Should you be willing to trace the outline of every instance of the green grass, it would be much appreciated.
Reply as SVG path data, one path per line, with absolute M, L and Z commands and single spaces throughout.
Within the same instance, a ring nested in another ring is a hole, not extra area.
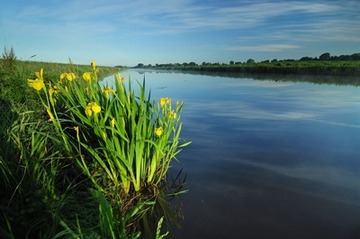
M 167 198 L 172 195 L 176 195 L 185 192 L 182 188 L 184 181 L 168 181 L 168 169 L 180 150 L 188 144 L 180 138 L 182 102 L 173 103 L 169 98 L 163 98 L 156 101 L 147 93 L 144 82 L 133 86 L 130 80 L 126 80 L 119 74 L 114 75 L 115 87 L 100 87 L 99 79 L 118 70 L 105 67 L 56 64 L 51 63 L 14 61 L 10 64 L 4 57 L 0 63 L 0 106 L 1 112 L 0 123 L 0 184 L 2 189 L 0 193 L 0 237 L 14 238 L 163 238 L 168 234 L 162 232 L 162 221 L 174 216 Z M 169 183 L 174 183 L 177 187 L 169 187 Z
M 316 60 L 283 60 L 277 61 L 267 61 L 255 63 L 256 62 L 231 64 L 216 64 L 204 63 L 200 65 L 194 64 L 181 65 L 177 64 L 164 64 L 153 67 L 157 69 L 191 71 L 200 72 L 223 73 L 234 73 L 257 74 L 291 74 L 304 75 L 309 74 L 313 75 L 340 76 L 358 76 L 360 73 L 360 60 L 346 61 L 342 61 L 338 60 L 334 61 Z

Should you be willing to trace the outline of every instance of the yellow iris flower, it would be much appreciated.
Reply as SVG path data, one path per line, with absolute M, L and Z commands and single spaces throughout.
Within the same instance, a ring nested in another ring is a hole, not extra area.
M 91 73 L 90 72 L 86 72 L 84 73 L 83 74 L 83 79 L 87 81 L 91 80 Z
M 57 84 L 56 86 L 55 84 L 53 88 L 50 83 L 49 85 L 49 90 L 48 91 L 50 96 L 54 95 L 52 94 L 57 94 L 59 92 Z
M 28 86 L 33 88 L 38 91 L 44 88 L 45 86 L 43 79 L 40 79 L 38 78 L 34 80 L 30 79 L 28 79 Z
M 154 132 L 156 136 L 157 135 L 159 138 L 163 133 L 163 128 L 162 127 L 158 127 L 159 128 L 155 128 Z
M 35 72 L 36 77 L 41 80 L 43 80 L 43 68 L 41 68 L 39 72 Z
M 95 113 L 93 114 L 96 114 L 101 112 L 101 107 L 95 102 L 93 102 L 91 106 L 91 110 Z
M 173 110 L 172 110 L 165 116 L 169 119 L 176 119 L 177 115 L 175 111 Z
M 33 88 L 38 91 L 44 88 L 45 86 L 43 76 L 43 68 L 41 68 L 39 72 L 35 72 L 35 74 L 37 78 L 35 80 L 31 79 L 28 79 L 28 86 Z
M 74 80 L 76 77 L 77 76 L 73 73 L 68 73 L 66 77 L 67 80 L 70 81 Z
M 115 76 L 118 81 L 120 81 L 121 84 L 124 80 L 124 77 L 119 73 L 118 72 Z
M 109 98 L 109 94 L 111 93 L 115 94 L 116 93 L 115 90 L 114 90 L 110 87 L 108 85 L 106 89 L 102 88 L 101 87 L 101 92 L 104 93 L 105 96 L 108 100 Z
M 163 107 L 168 104 L 171 104 L 171 98 L 160 98 L 160 106 Z
M 93 112 L 92 113 L 91 107 L 89 104 L 85 109 L 85 114 L 89 117 L 91 117 Z
M 94 114 L 95 115 L 101 112 L 101 107 L 95 102 L 91 102 L 90 104 L 89 102 L 85 109 L 85 113 L 88 117 L 92 116 L 93 112 Z
M 62 73 L 60 76 L 60 80 L 67 79 L 68 81 L 72 81 L 72 80 L 76 79 L 76 75 L 73 73 Z

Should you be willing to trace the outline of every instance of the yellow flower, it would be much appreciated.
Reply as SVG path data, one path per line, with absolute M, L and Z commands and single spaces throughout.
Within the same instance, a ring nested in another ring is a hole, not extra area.
M 28 79 L 28 86 L 33 88 L 38 91 L 44 88 L 45 86 L 43 79 L 38 78 L 34 80 L 30 79 Z
M 86 115 L 89 117 L 91 117 L 93 112 L 92 112 L 90 103 L 86 106 L 85 111 Z
M 95 102 L 91 103 L 92 105 L 91 104 L 91 109 L 94 113 L 95 114 L 99 113 L 100 111 L 101 113 L 101 107 Z
M 53 94 L 57 94 L 58 92 L 58 87 L 56 85 L 53 87 L 52 88 L 50 83 L 49 85 L 49 89 L 48 92 L 49 90 L 49 95 L 52 96 Z
M 102 93 L 104 93 L 104 94 L 108 100 L 109 98 L 109 94 L 111 93 L 115 94 L 116 92 L 110 87 L 108 85 L 106 89 L 102 88 L 101 89 Z
M 41 68 L 39 72 L 35 72 L 36 77 L 41 80 L 43 80 L 43 68 Z
M 67 80 L 70 81 L 74 80 L 76 77 L 77 76 L 73 73 L 68 73 L 66 77 Z
M 67 79 L 68 81 L 72 81 L 72 80 L 76 79 L 76 75 L 73 73 L 62 73 L 60 76 L 60 80 Z
M 32 79 L 28 79 L 28 86 L 33 88 L 38 91 L 45 87 L 43 76 L 43 68 L 41 68 L 39 72 L 35 72 L 36 77 L 38 77 L 34 80 Z
M 87 72 L 83 73 L 83 79 L 87 81 L 91 80 L 91 72 Z
M 114 128 L 116 123 L 116 122 L 115 118 L 112 118 L 112 120 L 110 122 L 111 127 Z
M 160 106 L 162 107 L 166 105 L 167 104 L 171 104 L 171 98 L 160 98 Z
M 115 76 L 118 81 L 120 81 L 121 84 L 124 80 L 124 77 L 119 73 L 118 72 Z
M 62 73 L 60 76 L 60 80 L 63 80 L 65 77 L 66 79 L 67 73 Z
M 156 136 L 157 135 L 159 138 L 161 136 L 163 132 L 163 128 L 161 127 L 157 127 L 159 128 L 155 128 L 154 132 Z
M 95 60 L 92 60 L 91 65 L 92 68 L 95 72 L 96 68 L 96 64 Z
M 88 103 L 88 104 L 85 109 L 85 112 L 88 117 L 92 116 L 93 112 L 94 114 L 95 115 L 101 112 L 101 107 L 95 102 L 92 102 Z
M 167 118 L 172 119 L 176 119 L 177 114 L 176 113 L 174 110 L 171 110 L 166 116 Z

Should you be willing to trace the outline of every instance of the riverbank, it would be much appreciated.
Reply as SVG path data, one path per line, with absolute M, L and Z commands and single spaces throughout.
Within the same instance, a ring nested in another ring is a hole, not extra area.
M 360 60 L 342 61 L 337 61 L 311 60 L 307 61 L 303 60 L 282 60 L 280 61 L 274 60 L 272 61 L 267 61 L 256 63 L 252 61 L 244 63 L 239 63 L 221 64 L 217 63 L 213 64 L 209 63 L 205 63 L 198 65 L 194 63 L 174 64 L 158 64 L 154 66 L 143 66 L 140 68 L 163 70 L 174 70 L 189 71 L 207 73 L 232 73 L 255 74 L 270 74 L 287 75 L 291 74 L 296 75 L 310 75 L 341 76 L 356 76 L 360 75 Z

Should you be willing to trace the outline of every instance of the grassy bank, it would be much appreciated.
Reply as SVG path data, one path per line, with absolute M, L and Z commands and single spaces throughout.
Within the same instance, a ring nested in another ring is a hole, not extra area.
M 335 61 L 280 61 L 278 62 L 251 63 L 237 64 L 211 65 L 183 66 L 181 67 L 175 67 L 174 69 L 184 70 L 189 71 L 212 72 L 244 73 L 253 74 L 287 74 L 320 75 L 330 75 L 349 76 L 360 75 L 360 61 Z
M 134 85 L 119 74 L 114 74 L 114 86 L 100 86 L 98 79 L 119 70 L 114 68 L 98 67 L 94 61 L 90 66 L 36 62 L 12 61 L 3 58 L 0 64 L 0 105 L 1 109 L 0 126 L 0 187 L 0 238 L 163 238 L 167 233 L 163 231 L 163 220 L 168 221 L 167 215 L 177 218 L 167 200 L 182 192 L 183 183 L 180 174 L 170 180 L 167 173 L 172 161 L 186 144 L 180 139 L 182 102 L 172 102 L 170 98 L 151 99 L 143 84 Z M 138 89 L 135 96 L 134 86 Z
M 174 70 L 217 73 L 231 73 L 254 74 L 262 74 L 307 75 L 346 76 L 358 76 L 360 73 L 360 55 L 359 53 L 351 55 L 332 56 L 328 53 L 324 53 L 318 58 L 304 57 L 298 60 L 289 59 L 287 60 L 279 60 L 275 59 L 256 62 L 252 59 L 250 59 L 245 62 L 238 62 L 230 61 L 228 64 L 224 63 L 212 63 L 204 62 L 201 64 L 197 64 L 193 62 L 179 64 L 179 63 L 172 64 L 172 63 L 165 64 L 145 65 L 139 63 L 136 68 L 152 68 L 166 70 Z
M 37 71 L 41 68 L 47 69 L 45 76 L 50 79 L 58 79 L 61 73 L 66 72 L 70 70 L 75 73 L 79 75 L 88 70 L 88 66 L 69 63 L 70 64 L 54 63 L 47 62 L 25 61 L 19 61 L 15 59 L 10 60 L 5 58 L 0 59 L 0 96 L 8 100 L 17 105 L 30 103 L 31 105 L 31 100 L 35 97 L 35 93 L 28 88 L 26 84 L 26 79 L 31 78 L 36 70 Z M 121 69 L 113 67 L 100 66 L 98 73 L 100 78 L 119 72 Z

